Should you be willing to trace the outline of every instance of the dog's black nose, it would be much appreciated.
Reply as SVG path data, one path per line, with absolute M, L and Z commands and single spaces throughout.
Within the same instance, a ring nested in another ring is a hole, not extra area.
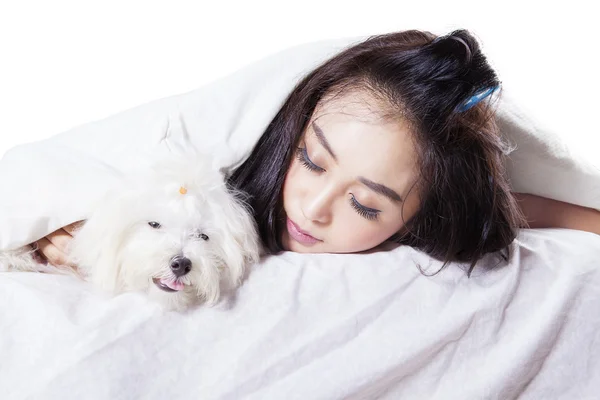
M 180 277 L 190 272 L 192 264 L 188 258 L 180 256 L 175 256 L 171 262 L 170 267 L 172 271 L 176 277 Z

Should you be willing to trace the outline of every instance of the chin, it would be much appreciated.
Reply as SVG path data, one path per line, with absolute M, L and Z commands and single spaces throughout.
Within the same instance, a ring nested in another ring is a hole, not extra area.
M 77 274 L 101 289 L 117 294 L 128 291 L 142 292 L 169 310 L 183 310 L 199 304 L 216 304 L 225 292 L 229 292 L 241 284 L 249 265 L 259 260 L 260 246 L 255 222 L 241 195 L 227 188 L 220 173 L 212 169 L 208 161 L 196 158 L 164 160 L 143 173 L 125 177 L 96 207 L 85 223 L 76 233 L 69 249 L 70 262 L 78 266 Z M 65 273 L 66 269 L 38 263 L 29 246 L 0 253 L 0 269 Z

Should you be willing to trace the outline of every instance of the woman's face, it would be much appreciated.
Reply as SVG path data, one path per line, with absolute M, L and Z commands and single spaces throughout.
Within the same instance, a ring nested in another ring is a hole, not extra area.
M 377 246 L 404 227 L 403 221 L 408 221 L 419 208 L 419 197 L 413 187 L 417 179 L 416 150 L 407 126 L 401 122 L 384 120 L 374 108 L 378 101 L 366 92 L 352 92 L 347 94 L 329 99 L 317 107 L 300 142 L 296 155 L 287 173 L 283 190 L 283 202 L 287 219 L 282 240 L 285 249 L 293 252 L 327 253 L 352 253 L 367 250 Z

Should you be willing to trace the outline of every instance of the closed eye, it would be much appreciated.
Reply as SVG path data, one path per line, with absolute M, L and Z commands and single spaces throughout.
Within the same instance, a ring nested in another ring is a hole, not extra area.
M 308 170 L 316 172 L 325 172 L 326 170 L 318 166 L 311 161 L 308 155 L 306 147 L 298 147 L 296 151 L 296 155 L 297 159 L 301 162 L 303 166 L 307 168 Z
M 350 192 L 350 203 L 351 205 L 359 215 L 369 220 L 377 220 L 378 216 L 381 211 L 379 210 L 367 207 L 364 206 L 357 201 L 354 195 Z

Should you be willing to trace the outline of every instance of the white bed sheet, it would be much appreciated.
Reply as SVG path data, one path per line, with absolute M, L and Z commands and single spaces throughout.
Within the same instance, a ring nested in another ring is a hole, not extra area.
M 481 399 L 576 399 L 597 398 L 600 389 L 599 338 L 600 236 L 567 230 L 524 231 L 514 246 L 510 265 L 470 279 L 456 265 L 431 278 L 420 275 L 415 263 L 435 270 L 440 264 L 407 247 L 366 255 L 304 255 L 288 253 L 270 257 L 256 267 L 232 304 L 194 310 L 190 314 L 163 313 L 140 294 L 130 293 L 113 298 L 92 291 L 88 285 L 67 277 L 24 273 L 0 273 L 0 399 L 167 399 L 334 399 L 338 398 Z M 157 101 L 39 142 L 11 149 L 0 162 L 0 249 L 22 245 L 86 215 L 118 171 L 122 173 L 151 161 L 155 152 L 190 146 L 214 154 L 218 168 L 235 165 L 244 160 L 298 78 L 352 40 L 305 45 L 273 56 L 234 75 L 187 94 Z M 509 165 L 513 189 L 600 208 L 600 170 L 573 156 L 556 135 L 541 130 L 524 118 L 512 102 L 500 101 L 499 120 L 503 133 L 518 145 Z M 491 266 L 498 261 L 491 257 L 482 263 Z
M 570 230 L 526 230 L 514 244 L 510 264 L 485 273 L 477 272 L 469 280 L 456 265 L 431 278 L 419 274 L 415 263 L 434 271 L 440 264 L 407 247 L 358 256 L 284 254 L 270 258 L 255 269 L 233 302 L 214 308 L 199 308 L 187 314 L 163 313 L 142 295 L 131 293 L 111 298 L 93 291 L 89 285 L 68 277 L 28 273 L 0 273 L 0 330 L 0 398 L 5 399 L 321 399 L 411 398 L 421 399 L 593 399 L 600 393 L 600 236 Z

